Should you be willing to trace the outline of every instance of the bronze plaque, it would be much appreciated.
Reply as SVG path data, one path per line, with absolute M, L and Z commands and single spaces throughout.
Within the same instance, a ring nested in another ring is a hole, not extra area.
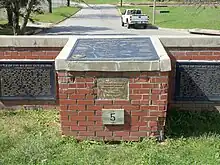
M 98 99 L 117 99 L 128 100 L 128 88 L 129 80 L 125 78 L 99 78 L 97 81 L 98 95 Z

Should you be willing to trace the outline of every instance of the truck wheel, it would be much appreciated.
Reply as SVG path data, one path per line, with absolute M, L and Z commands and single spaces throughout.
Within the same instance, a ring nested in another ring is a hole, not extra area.
M 147 25 L 144 25 L 144 29 L 147 29 Z
M 127 24 L 127 28 L 130 29 L 131 27 L 131 25 L 129 24 Z

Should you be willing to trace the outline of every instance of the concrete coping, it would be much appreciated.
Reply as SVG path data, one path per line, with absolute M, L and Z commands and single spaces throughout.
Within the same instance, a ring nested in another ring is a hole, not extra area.
M 49 37 L 47 36 L 11 36 L 3 35 L 1 36 L 0 37 L 0 47 L 64 47 L 67 42 L 69 38 L 70 37 L 56 36 Z
M 76 36 L 74 37 L 70 37 L 70 38 L 67 43 L 59 54 L 55 60 L 55 66 L 56 70 L 77 71 L 118 71 L 116 72 L 125 71 L 171 71 L 171 64 L 170 59 L 165 50 L 159 39 L 157 37 L 147 36 Z M 80 61 L 69 61 L 68 58 L 71 55 L 73 47 L 78 39 L 105 38 L 140 38 L 142 37 L 146 38 L 146 37 L 150 38 L 153 45 L 159 58 L 156 60 L 135 61 L 131 60 L 119 61 L 115 60 L 107 61 L 96 61 L 92 60 Z
M 220 36 L 211 36 L 197 35 L 193 35 L 191 36 L 160 36 L 159 38 L 162 43 L 164 46 L 165 47 L 208 47 L 206 48 L 213 47 L 220 47 Z

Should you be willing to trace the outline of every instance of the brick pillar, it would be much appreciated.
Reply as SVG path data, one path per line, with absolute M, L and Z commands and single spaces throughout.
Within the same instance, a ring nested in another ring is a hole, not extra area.
M 121 140 L 130 141 L 138 141 L 141 137 L 153 136 L 158 137 L 160 133 L 163 133 L 166 116 L 168 93 L 168 72 L 78 72 L 58 71 L 59 91 L 60 111 L 61 127 L 63 135 L 74 136 L 80 140 L 84 139 L 95 140 L 103 140 L 107 141 L 112 140 L 117 141 Z M 129 78 L 129 100 L 97 100 L 97 78 L 100 77 L 111 77 Z M 125 125 L 103 125 L 102 120 L 102 109 L 125 109 Z

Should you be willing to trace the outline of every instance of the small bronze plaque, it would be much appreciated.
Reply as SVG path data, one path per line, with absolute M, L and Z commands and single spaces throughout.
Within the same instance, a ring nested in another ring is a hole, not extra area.
M 124 109 L 103 109 L 102 112 L 102 120 L 104 125 L 120 125 L 124 124 Z
M 129 80 L 125 78 L 99 78 L 97 81 L 98 95 L 98 99 L 117 99 L 128 100 L 128 84 Z

